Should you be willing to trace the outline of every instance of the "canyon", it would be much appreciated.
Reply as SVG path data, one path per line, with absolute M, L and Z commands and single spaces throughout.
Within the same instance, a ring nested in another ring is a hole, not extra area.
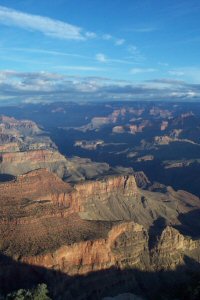
M 192 171 L 184 178 L 176 178 L 176 182 L 182 180 L 186 189 L 167 184 L 161 180 L 165 177 L 160 176 L 155 164 L 158 160 L 159 155 L 164 157 L 161 162 L 165 172 L 173 172 L 198 165 L 199 143 L 194 133 L 188 123 L 196 124 L 197 120 L 194 114 L 181 112 L 179 116 L 175 116 L 173 109 L 148 107 L 148 114 L 145 107 L 126 107 L 120 108 L 107 105 L 104 109 L 108 112 L 101 117 L 93 114 L 77 126 L 64 126 L 54 129 L 34 120 L 28 120 L 3 115 L 0 120 L 0 290 L 5 293 L 21 288 L 29 288 L 39 283 L 46 283 L 53 299 L 107 299 L 129 293 L 143 299 L 176 299 L 167 294 L 192 281 L 192 273 L 199 278 L 200 270 L 200 201 L 198 191 L 198 175 L 192 185 L 197 187 L 195 194 L 190 193 L 188 176 L 192 176 Z M 170 157 L 171 149 L 177 143 L 192 148 L 191 157 L 184 158 Z M 67 114 L 67 108 L 60 109 L 49 106 L 51 116 L 57 114 Z M 74 156 L 66 155 L 62 147 L 74 152 Z M 184 133 L 190 128 L 188 136 Z M 145 166 L 150 165 L 151 171 Z M 60 131 L 63 135 L 60 141 Z M 112 163 L 115 158 L 117 163 Z M 157 171 L 158 175 L 152 176 Z
M 17 120 L 12 117 L 2 116 L 0 119 L 0 174 L 6 175 L 7 174 L 14 176 L 20 175 L 37 169 L 45 168 L 67 181 L 76 182 L 87 179 L 90 179 L 96 176 L 106 173 L 111 173 L 114 171 L 105 163 L 99 163 L 91 161 L 90 159 L 77 157 L 67 158 L 59 152 L 57 147 L 44 130 L 38 126 L 35 122 L 27 120 Z

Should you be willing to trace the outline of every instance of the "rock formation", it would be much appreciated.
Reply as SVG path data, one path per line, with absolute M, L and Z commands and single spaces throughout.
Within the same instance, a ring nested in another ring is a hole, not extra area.
M 59 176 L 59 177 L 71 182 L 76 182 L 87 179 L 90 179 L 108 172 L 110 168 L 108 164 L 104 163 L 95 163 L 88 159 L 82 159 L 78 157 L 75 157 L 68 159 L 64 156 L 60 154 L 56 146 L 49 137 L 46 132 L 39 128 L 36 123 L 28 120 L 17 120 L 14 118 L 3 116 L 0 119 L 0 174 L 7 174 L 16 176 L 35 170 L 42 168 L 45 168 Z M 101 144 L 101 141 L 97 141 L 93 146 Z
M 184 235 L 174 228 L 182 225 L 179 216 L 197 211 L 200 207 L 200 203 L 198 198 L 182 191 L 176 192 L 171 188 L 167 188 L 162 193 L 143 190 L 137 187 L 134 176 L 109 176 L 99 180 L 80 183 L 73 186 L 64 182 L 54 174 L 41 169 L 20 176 L 15 180 L 0 184 L 0 215 L 1 253 L 10 257 L 16 262 L 34 267 L 60 271 L 68 276 L 84 275 L 94 272 L 116 268 L 120 270 L 133 269 L 150 271 L 173 270 L 177 267 L 184 264 L 185 255 L 199 261 L 200 242 Z M 0 277 L 1 281 L 7 266 L 2 258 Z M 160 228 L 160 235 L 155 224 L 159 219 L 163 220 L 165 225 Z M 64 293 L 63 286 L 60 291 L 57 286 L 57 293 Z M 7 281 L 12 276 L 7 270 Z M 8 268 L 12 272 L 12 262 Z M 74 299 L 69 297 L 65 299 Z

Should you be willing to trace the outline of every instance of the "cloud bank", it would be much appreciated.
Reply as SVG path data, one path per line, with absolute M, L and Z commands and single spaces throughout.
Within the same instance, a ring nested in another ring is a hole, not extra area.
M 138 84 L 127 81 L 115 81 L 108 78 L 94 77 L 80 77 L 63 75 L 55 73 L 41 72 L 30 73 L 26 72 L 18 72 L 10 70 L 0 72 L 0 103 L 4 104 L 13 103 L 25 103 L 30 102 L 34 103 L 41 102 L 68 101 L 112 101 L 116 100 L 125 101 L 143 101 L 141 100 L 156 101 L 160 100 L 163 101 L 200 101 L 200 84 L 189 84 L 183 81 L 168 79 L 161 79 L 143 82 L 142 84 Z

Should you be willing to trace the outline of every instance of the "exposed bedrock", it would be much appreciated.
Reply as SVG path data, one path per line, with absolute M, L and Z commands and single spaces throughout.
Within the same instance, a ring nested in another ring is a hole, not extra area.
M 55 299 L 59 298 L 59 294 L 65 295 L 63 299 L 89 299 L 88 295 L 98 288 L 95 282 L 100 279 L 99 286 L 108 291 L 111 285 L 117 286 L 121 284 L 122 277 L 113 277 L 115 273 L 108 272 L 108 280 L 104 280 L 97 275 L 93 276 L 88 274 L 110 270 L 112 268 L 123 271 L 123 281 L 127 282 L 127 287 L 133 286 L 134 276 L 125 270 L 136 270 L 143 273 L 152 272 L 171 271 L 185 265 L 185 256 L 198 263 L 200 251 L 198 236 L 192 237 L 184 234 L 185 226 L 192 228 L 199 226 L 198 221 L 194 223 L 192 219 L 181 217 L 196 214 L 200 208 L 199 198 L 183 191 L 176 192 L 168 186 L 163 192 L 152 192 L 138 188 L 134 176 L 110 176 L 97 180 L 80 183 L 73 186 L 64 182 L 54 174 L 42 169 L 19 176 L 16 180 L 0 184 L 0 209 L 1 259 L 0 282 L 2 283 L 6 276 L 6 286 L 12 286 L 13 274 L 17 264 L 23 264 L 30 267 L 27 278 L 34 276 L 51 284 L 55 294 Z M 81 290 L 81 281 L 72 280 L 73 276 L 84 276 L 88 276 L 87 287 L 82 296 L 73 296 L 74 284 Z M 65 276 L 67 284 L 59 284 L 56 280 L 57 272 Z M 141 275 L 139 280 L 142 284 L 145 276 Z M 181 224 L 182 219 L 187 220 L 187 224 Z M 5 261 L 5 256 L 11 258 Z M 124 291 L 119 289 L 119 293 Z M 23 283 L 22 279 L 19 284 Z

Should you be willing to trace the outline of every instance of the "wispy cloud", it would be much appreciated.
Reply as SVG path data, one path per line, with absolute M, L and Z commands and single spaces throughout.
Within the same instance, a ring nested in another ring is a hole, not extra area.
M 99 54 L 96 54 L 95 58 L 98 62 L 105 63 L 109 63 L 109 64 L 113 63 L 120 64 L 135 65 L 136 63 L 133 59 L 133 62 L 131 58 L 131 60 L 121 59 L 107 57 L 106 55 L 102 53 L 97 53 Z
M 110 34 L 104 34 L 100 37 L 104 40 L 107 41 L 111 41 L 115 44 L 113 45 L 120 46 L 122 45 L 125 44 L 126 40 L 123 38 L 117 38 L 113 36 Z
M 94 32 L 86 30 L 78 26 L 47 17 L 39 15 L 35 15 L 26 13 L 6 7 L 0 5 L 0 24 L 8 26 L 23 28 L 23 29 L 31 31 L 37 31 L 45 35 L 50 37 L 57 38 L 65 40 L 80 40 L 84 41 L 85 40 L 98 38 L 107 41 L 112 41 L 114 45 L 119 46 L 125 44 L 125 39 L 121 38 L 117 38 L 109 34 L 98 35 Z
M 135 75 L 135 74 L 150 73 L 158 71 L 156 70 L 158 69 L 150 68 L 132 68 L 130 71 L 131 74 Z
M 71 24 L 43 16 L 30 14 L 22 12 L 12 9 L 6 7 L 0 6 L 0 23 L 9 26 L 13 26 L 22 28 L 27 30 L 31 30 L 38 31 L 47 36 L 61 39 L 70 40 L 84 40 L 96 37 L 96 34 L 92 32 L 86 31 L 79 27 Z
M 49 65 L 49 62 L 45 61 L 41 61 L 43 62 L 36 60 L 38 59 L 32 58 L 28 59 L 24 58 L 15 57 L 7 55 L 0 55 L 0 59 L 4 61 L 6 61 L 20 63 L 33 64 L 41 66 L 46 65 L 46 66 Z
M 6 60 L 9 61 L 24 62 L 38 64 L 43 65 L 47 65 L 51 64 L 49 59 L 48 62 L 44 60 L 41 61 L 35 58 L 33 59 L 24 59 L 12 56 L 17 52 L 28 53 L 41 54 L 45 56 L 45 58 L 48 58 L 48 56 L 63 57 L 68 57 L 84 59 L 84 61 L 92 62 L 91 61 L 95 62 L 97 61 L 103 63 L 112 63 L 130 65 L 135 65 L 136 63 L 131 56 L 130 60 L 124 59 L 118 59 L 108 58 L 105 54 L 101 53 L 97 53 L 94 57 L 89 56 L 76 53 L 71 53 L 54 50 L 41 49 L 37 48 L 14 48 L 16 47 L 8 48 L 0 47 L 0 59 Z M 12 53 L 12 55 L 6 55 L 6 53 Z M 57 66 L 54 67 L 57 68 Z
M 186 74 L 182 71 L 178 70 L 170 70 L 169 69 L 168 74 L 176 76 L 183 76 Z
M 145 58 L 143 54 L 141 54 L 141 53 L 137 46 L 133 45 L 129 45 L 127 48 L 127 50 L 131 55 L 130 59 L 131 58 L 134 59 L 136 61 L 141 61 L 145 60 Z
M 67 66 L 64 65 L 60 66 L 55 66 L 54 69 L 63 70 L 73 70 L 77 71 L 75 70 L 80 71 L 101 71 L 105 70 L 105 69 L 97 67 L 91 66 Z
M 2 51 L 6 52 L 10 51 L 11 52 L 18 52 L 31 53 L 40 54 L 56 56 L 62 56 L 71 57 L 87 59 L 91 59 L 91 57 L 89 56 L 79 54 L 75 53 L 63 52 L 62 51 L 50 50 L 38 48 L 19 48 L 15 47 L 9 48 L 0 47 L 0 52 Z M 9 60 L 9 57 L 8 58 Z

